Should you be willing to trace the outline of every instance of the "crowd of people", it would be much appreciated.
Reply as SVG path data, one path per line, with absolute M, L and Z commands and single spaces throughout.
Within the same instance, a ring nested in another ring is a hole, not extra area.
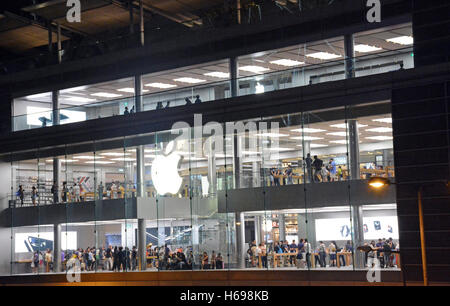
M 193 103 L 190 97 L 186 97 L 185 100 L 185 105 L 189 105 L 202 103 L 202 100 L 201 100 L 199 95 L 196 95 Z M 158 110 L 168 108 L 171 106 L 171 101 L 166 101 L 166 105 L 164 107 L 163 102 L 157 102 L 156 105 L 156 110 Z M 135 107 L 133 106 L 130 111 L 126 105 L 124 109 L 123 115 L 131 115 L 135 113 Z

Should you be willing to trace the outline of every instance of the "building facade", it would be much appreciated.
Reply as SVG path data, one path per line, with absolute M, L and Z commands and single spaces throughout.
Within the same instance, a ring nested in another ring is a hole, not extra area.
M 59 274 L 68 270 L 76 257 L 83 272 L 108 272 L 116 263 L 109 256 L 108 247 L 123 247 L 125 270 L 163 273 L 167 270 L 289 271 L 301 274 L 307 271 L 326 274 L 303 274 L 306 280 L 338 280 L 345 273 L 365 282 L 368 269 L 382 268 L 382 281 L 413 283 L 424 281 L 417 191 L 422 190 L 428 280 L 432 283 L 448 283 L 448 217 L 449 141 L 449 67 L 448 4 L 444 1 L 383 1 L 381 22 L 370 23 L 366 18 L 368 8 L 364 2 L 343 1 L 290 15 L 281 13 L 259 23 L 237 24 L 224 28 L 204 28 L 160 41 L 146 39 L 153 34 L 140 32 L 139 47 L 89 58 L 70 61 L 59 60 L 57 64 L 0 76 L 2 117 L 0 238 L 2 242 L 0 271 L 5 283 L 14 276 Z M 382 176 L 393 183 L 376 191 L 368 185 L 369 178 Z M 361 252 L 357 248 L 373 244 L 377 252 Z

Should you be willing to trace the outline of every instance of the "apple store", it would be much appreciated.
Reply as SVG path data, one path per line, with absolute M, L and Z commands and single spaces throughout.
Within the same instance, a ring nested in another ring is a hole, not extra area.
M 368 185 L 367 180 L 374 175 L 395 179 L 393 162 L 392 127 L 389 100 L 370 103 L 269 117 L 251 118 L 237 122 L 217 123 L 200 121 L 200 126 L 181 123 L 167 131 L 36 150 L 11 154 L 8 166 L 11 171 L 2 171 L 5 179 L 11 181 L 10 207 L 3 216 L 11 235 L 11 260 L 3 261 L 2 272 L 9 274 L 64 272 L 72 256 L 79 258 L 83 272 L 103 272 L 111 269 L 106 254 L 109 247 L 121 247 L 129 252 L 130 262 L 124 270 L 231 269 L 368 269 L 368 256 L 356 249 L 373 241 L 377 244 L 391 243 L 392 251 L 398 250 L 398 229 L 394 189 L 390 186 L 374 192 Z M 382 265 L 387 269 L 397 269 L 400 263 L 394 251 Z M 172 256 L 181 252 L 185 259 L 180 266 Z M 41 256 L 40 264 L 35 263 L 36 256 Z M 49 251 L 54 255 L 49 259 L 45 256 Z M 93 253 L 94 259 L 90 259 L 86 253 Z

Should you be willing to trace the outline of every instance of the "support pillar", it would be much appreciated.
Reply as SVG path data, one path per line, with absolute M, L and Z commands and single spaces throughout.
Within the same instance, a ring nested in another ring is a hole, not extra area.
M 237 264 L 237 268 L 241 269 L 245 268 L 245 254 L 246 250 L 245 245 L 245 224 L 244 213 L 242 212 L 237 212 L 235 213 L 236 235 L 236 246 Z
M 233 97 L 237 97 L 239 94 L 239 82 L 238 77 L 239 79 L 238 65 L 238 61 L 237 57 L 233 57 L 229 58 L 229 63 L 230 83 L 230 96 Z
M 252 178 L 253 183 L 253 187 L 256 188 L 261 186 L 261 179 L 260 175 L 261 163 L 259 162 L 253 162 L 252 165 L 252 174 L 253 180 Z
M 144 22 L 144 15 L 143 4 L 143 0 L 139 0 L 139 9 L 140 27 L 140 41 L 141 47 L 143 47 L 145 42 Z
M 145 171 L 145 162 L 144 153 L 145 155 L 144 147 L 141 145 L 136 148 L 136 191 L 137 197 L 145 197 L 147 196 L 146 192 L 144 175 Z
M 348 144 L 349 142 L 349 162 L 348 162 L 350 169 L 350 176 L 352 180 L 360 179 L 360 166 L 359 159 L 360 155 L 359 148 L 359 136 L 358 125 L 357 120 L 351 118 L 348 122 L 348 135 L 349 139 Z
M 54 192 L 57 194 L 52 195 L 53 203 L 53 204 L 57 204 L 59 201 L 59 197 L 60 177 L 60 159 L 58 158 L 53 158 L 53 183 L 54 183 L 56 187 L 56 191 Z
M 302 145 L 303 147 L 303 161 L 305 164 L 304 172 L 305 170 L 304 177 L 304 182 L 307 183 L 312 183 L 313 174 L 312 173 L 312 166 L 308 168 L 306 164 L 306 160 L 308 152 L 311 156 L 311 142 L 309 141 L 303 141 Z
M 279 217 L 279 240 L 282 241 L 286 240 L 285 229 L 285 219 L 284 214 L 280 214 Z
M 61 225 L 59 224 L 54 224 L 54 243 L 53 248 L 54 252 L 53 257 L 53 272 L 60 272 L 61 270 Z
M 138 244 L 137 246 L 138 250 L 139 266 L 141 267 L 141 271 L 147 270 L 146 269 L 146 223 L 145 219 L 138 219 Z
M 356 77 L 355 76 L 355 63 L 354 56 L 355 58 L 354 45 L 354 39 L 353 34 L 346 34 L 344 37 L 344 41 L 345 61 L 345 78 L 347 79 Z
M 211 141 L 209 144 L 208 165 L 208 176 L 209 188 L 208 192 L 213 195 L 216 194 L 217 183 L 216 166 L 216 161 L 214 152 L 212 146 L 213 142 Z
M 234 135 L 233 140 L 233 162 L 234 184 L 234 188 L 237 189 L 242 188 L 242 167 L 241 163 L 242 145 L 242 140 L 240 136 L 236 135 Z
M 358 247 L 364 245 L 363 219 L 363 211 L 361 205 L 357 206 L 353 204 L 351 207 L 352 235 L 354 258 L 354 268 L 364 268 L 364 253 L 355 249 Z

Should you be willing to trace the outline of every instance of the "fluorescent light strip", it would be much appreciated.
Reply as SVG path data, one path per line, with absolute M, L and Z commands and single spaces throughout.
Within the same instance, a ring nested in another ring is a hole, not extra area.
M 354 48 L 355 51 L 361 53 L 366 53 L 378 51 L 383 50 L 382 48 L 377 47 L 364 44 L 357 44 L 359 45 L 355 45 Z
M 230 74 L 229 73 L 221 72 L 215 71 L 217 72 L 212 72 L 206 73 L 203 75 L 217 78 L 222 78 L 226 79 L 230 77 Z
M 123 162 L 131 161 L 135 161 L 135 159 L 133 158 L 122 157 L 120 158 L 115 158 L 110 160 L 115 161 L 125 161 Z
M 179 82 L 185 83 L 194 84 L 205 82 L 207 81 L 205 80 L 195 78 L 187 77 L 183 77 L 181 78 L 174 79 L 174 81 Z
M 340 123 L 342 124 L 336 124 L 330 125 L 330 127 L 339 128 L 341 128 L 346 129 L 347 127 L 348 126 L 344 123 Z M 358 127 L 366 127 L 369 125 L 359 124 L 358 122 Z
M 177 85 L 164 83 L 156 82 L 154 83 L 145 84 L 144 86 L 149 87 L 163 89 L 167 89 L 177 87 Z
M 117 89 L 117 91 L 130 93 L 134 93 L 135 92 L 134 88 L 130 88 L 132 87 L 128 88 L 125 88 Z M 142 92 L 148 92 L 149 90 L 142 89 Z
M 385 41 L 389 42 L 402 45 L 412 45 L 414 42 L 414 38 L 411 36 L 398 36 L 400 37 L 396 37 L 388 39 Z
M 372 119 L 372 121 L 377 122 L 388 123 L 392 123 L 392 118 L 388 117 L 386 118 Z
M 275 138 L 278 137 L 286 137 L 290 135 L 286 134 L 272 133 L 271 133 L 261 133 L 263 134 L 259 134 L 256 136 L 265 137 Z
M 385 133 L 392 132 L 392 128 L 386 127 L 379 127 L 375 128 L 367 129 L 366 132 L 372 132 L 381 133 Z
M 127 156 L 131 155 L 130 153 L 126 153 L 112 152 L 107 152 L 103 153 L 100 153 L 100 155 L 107 156 L 120 156 L 118 157 L 123 156 Z
M 371 136 L 369 137 L 365 137 L 366 139 L 375 140 L 381 140 L 379 141 L 387 140 L 391 140 L 394 138 L 390 136 Z
M 93 102 L 98 101 L 95 99 L 93 99 L 81 97 L 65 97 L 64 100 L 68 100 L 68 101 L 84 103 Z
M 79 161 L 80 160 L 72 159 L 62 159 L 61 162 L 64 163 L 70 163 Z M 53 162 L 53 159 L 49 160 L 46 160 L 46 162 Z
M 313 133 L 325 132 L 327 131 L 322 129 L 308 128 L 301 128 L 297 129 L 291 130 L 292 132 L 296 132 Z
M 299 136 L 297 137 L 291 137 L 291 139 L 296 140 L 300 140 L 309 141 L 318 140 L 325 139 L 321 137 L 305 136 Z
M 91 96 L 94 96 L 108 98 L 113 98 L 119 97 L 123 96 L 120 94 L 116 94 L 104 92 L 99 92 L 97 93 L 91 94 Z
M 342 56 L 340 55 L 334 54 L 326 52 L 318 52 L 314 53 L 308 54 L 305 56 L 322 60 L 329 60 L 339 58 Z
M 269 62 L 272 64 L 273 64 L 281 66 L 291 67 L 296 66 L 303 65 L 306 63 L 289 59 L 278 59 L 280 60 L 276 60 Z
M 239 67 L 239 70 L 255 73 L 261 73 L 271 70 L 269 69 L 264 67 L 251 65 L 249 65 L 245 66 Z
M 84 163 L 88 164 L 115 164 L 115 162 L 111 161 L 88 161 Z
M 105 157 L 101 156 L 75 156 L 76 159 L 82 159 L 91 160 L 98 159 L 102 159 Z

